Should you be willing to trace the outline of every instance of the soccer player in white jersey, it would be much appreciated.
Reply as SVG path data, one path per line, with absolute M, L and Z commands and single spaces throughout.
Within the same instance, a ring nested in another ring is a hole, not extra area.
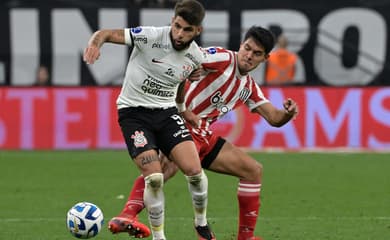
M 250 156 L 221 137 L 216 135 L 209 129 L 210 125 L 216 121 L 228 112 L 244 104 L 254 113 L 259 114 L 273 126 L 281 127 L 295 117 L 298 112 L 298 107 L 295 101 L 289 98 L 284 101 L 282 109 L 276 108 L 263 94 L 261 90 L 249 73 L 268 58 L 270 52 L 274 46 L 274 38 L 271 32 L 261 27 L 253 26 L 247 32 L 237 52 L 221 48 L 205 48 L 206 59 L 202 64 L 205 74 L 200 81 L 189 84 L 187 80 L 185 95 L 178 95 L 178 107 L 186 121 L 197 147 L 203 168 L 215 172 L 237 177 L 239 181 L 237 195 L 239 206 L 239 222 L 237 240 L 261 240 L 261 237 L 253 236 L 259 212 L 263 169 L 262 165 Z M 141 175 L 135 181 L 127 201 L 120 215 L 135 217 L 143 209 L 142 194 L 144 187 L 144 181 Z M 166 165 L 164 175 L 166 180 L 173 176 L 176 171 L 176 167 L 172 162 L 165 160 Z M 143 236 L 148 236 L 148 230 L 145 230 Z M 135 226 L 139 226 L 143 223 L 136 222 Z
M 193 40 L 202 32 L 201 24 L 205 14 L 204 8 L 197 0 L 185 0 L 178 2 L 175 6 L 175 13 L 170 26 L 164 27 L 140 27 L 118 30 L 99 30 L 92 35 L 84 52 L 84 60 L 89 64 L 95 63 L 100 54 L 99 48 L 106 42 L 131 45 L 133 50 L 128 63 L 124 80 L 121 91 L 117 99 L 118 119 L 129 153 L 145 180 L 145 188 L 142 201 L 145 203 L 154 240 L 165 240 L 164 223 L 164 200 L 163 185 L 164 181 L 161 163 L 159 159 L 158 152 L 160 151 L 170 158 L 186 176 L 192 198 L 195 216 L 194 226 L 200 239 L 211 240 L 215 238 L 208 225 L 206 217 L 208 186 L 208 180 L 202 169 L 196 147 L 182 118 L 178 113 L 175 100 L 179 84 L 184 82 L 195 69 L 199 68 L 204 57 L 204 53 Z M 111 221 L 110 227 L 112 232 L 122 231 L 122 224 L 131 224 L 133 219 L 119 217 Z M 147 226 L 141 225 L 127 230 L 136 235 L 140 234 L 139 228 Z

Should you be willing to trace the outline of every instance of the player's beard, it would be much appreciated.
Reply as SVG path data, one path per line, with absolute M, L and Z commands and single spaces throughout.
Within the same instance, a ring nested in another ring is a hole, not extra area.
M 185 43 L 181 45 L 176 45 L 172 35 L 172 32 L 170 32 L 170 38 L 172 45 L 172 46 L 175 50 L 180 51 L 185 49 L 190 46 L 190 45 L 194 39 L 197 37 L 194 37 L 186 43 Z

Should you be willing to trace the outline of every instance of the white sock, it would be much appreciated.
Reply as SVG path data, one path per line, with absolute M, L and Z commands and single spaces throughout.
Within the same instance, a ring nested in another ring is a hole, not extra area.
M 207 221 L 206 214 L 207 210 L 208 192 L 208 179 L 207 177 L 202 170 L 200 174 L 192 176 L 186 176 L 188 183 L 190 193 L 191 193 L 194 210 L 195 216 L 195 225 L 198 226 L 203 226 L 207 225 Z
M 162 240 L 166 239 L 164 232 L 164 202 L 165 204 L 163 189 L 163 185 L 164 181 L 162 173 L 153 173 L 144 178 L 145 179 L 144 202 L 146 208 L 148 212 L 149 224 L 150 222 L 153 239 L 157 240 Z

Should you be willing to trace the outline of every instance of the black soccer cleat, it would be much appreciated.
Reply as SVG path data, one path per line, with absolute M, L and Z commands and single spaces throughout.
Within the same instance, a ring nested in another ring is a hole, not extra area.
M 204 226 L 195 226 L 195 229 L 197 233 L 198 237 L 199 240 L 216 240 L 215 234 L 214 234 L 209 226 L 209 224 L 208 224 Z

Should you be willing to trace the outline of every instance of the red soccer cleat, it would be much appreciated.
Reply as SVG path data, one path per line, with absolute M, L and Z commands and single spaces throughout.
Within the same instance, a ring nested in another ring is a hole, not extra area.
M 205 226 L 195 226 L 195 229 L 197 233 L 198 237 L 199 240 L 216 240 L 216 238 L 214 234 L 208 224 Z
M 149 228 L 144 224 L 138 221 L 138 219 L 133 217 L 129 217 L 121 215 L 118 216 L 113 218 L 109 221 L 108 225 L 108 229 L 114 234 L 120 233 L 122 232 L 126 232 L 131 236 L 135 237 L 136 238 L 145 238 L 150 236 L 151 232 Z

